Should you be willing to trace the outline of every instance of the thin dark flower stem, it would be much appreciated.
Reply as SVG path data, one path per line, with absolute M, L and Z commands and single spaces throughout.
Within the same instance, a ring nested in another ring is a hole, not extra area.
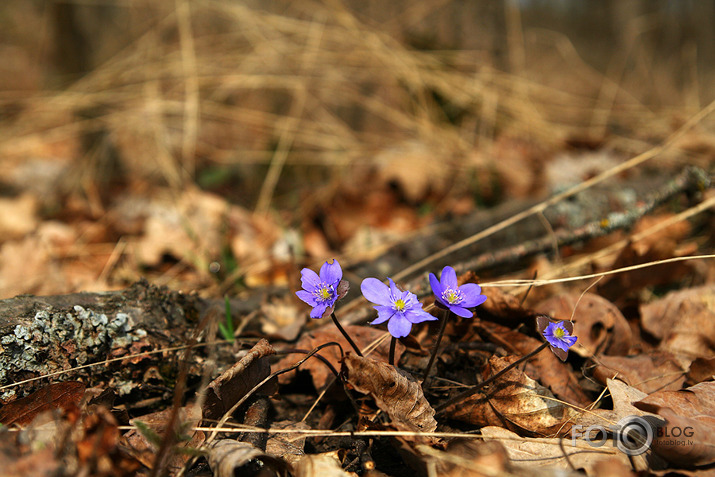
M 422 381 L 423 385 L 426 381 L 432 368 L 436 358 L 438 354 L 439 347 L 445 331 L 447 323 L 452 315 L 451 311 L 445 311 L 436 342 L 433 348 L 431 357 L 427 366 L 424 373 Z
M 389 364 L 394 366 L 395 364 L 395 352 L 397 339 L 393 336 L 392 336 L 390 344 L 389 353 Z
M 363 357 L 362 353 L 358 347 L 340 324 L 336 317 L 334 312 L 330 314 L 334 323 L 338 329 L 348 342 L 354 350 L 358 356 Z
M 512 363 L 493 376 L 484 381 L 461 393 L 436 407 L 435 410 L 437 413 L 441 413 L 453 404 L 462 400 L 490 384 L 518 365 L 528 360 L 549 346 L 548 342 L 544 342 L 536 349 Z

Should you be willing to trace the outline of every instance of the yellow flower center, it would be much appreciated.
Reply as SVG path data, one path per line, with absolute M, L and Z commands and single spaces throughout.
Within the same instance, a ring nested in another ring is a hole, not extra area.
M 399 311 L 403 311 L 406 305 L 406 304 L 403 299 L 397 299 L 396 301 L 395 299 L 394 306 L 395 310 Z
M 566 331 L 562 328 L 560 327 L 556 327 L 553 332 L 554 336 L 559 339 L 563 339 L 565 335 Z
M 333 296 L 333 287 L 329 285 L 325 284 L 321 284 L 313 293 L 317 300 L 321 302 L 325 302 L 330 300 Z
M 464 293 L 459 290 L 454 290 L 450 288 L 443 290 L 442 298 L 450 304 L 456 304 L 461 303 L 464 299 Z

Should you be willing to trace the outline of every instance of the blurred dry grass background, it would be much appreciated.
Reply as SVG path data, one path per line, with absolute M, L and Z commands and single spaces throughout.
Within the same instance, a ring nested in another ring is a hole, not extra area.
M 651 148 L 715 98 L 715 1 L 527 1 L 463 2 L 454 0 L 396 1 L 67 0 L 3 2 L 0 6 L 0 105 L 0 181 L 6 197 L 28 189 L 40 197 L 39 217 L 63 218 L 79 211 L 98 223 L 121 220 L 108 214 L 119 194 L 141 194 L 163 187 L 176 197 L 197 185 L 287 227 L 300 226 L 306 236 L 318 221 L 327 237 L 308 250 L 312 259 L 344 245 L 366 219 L 350 208 L 379 183 L 399 188 L 402 202 L 443 212 L 464 209 L 462 197 L 482 205 L 546 192 L 542 166 L 559 151 L 598 149 L 623 159 Z M 712 118 L 707 118 L 665 161 L 709 163 L 715 148 Z M 119 237 L 138 229 L 116 226 L 114 232 L 101 234 L 103 260 L 116 251 Z M 351 227 L 333 224 L 325 205 L 343 205 L 358 218 Z M 373 208 L 397 209 L 380 193 L 368 199 Z M 422 223 L 410 217 L 402 228 L 409 231 Z

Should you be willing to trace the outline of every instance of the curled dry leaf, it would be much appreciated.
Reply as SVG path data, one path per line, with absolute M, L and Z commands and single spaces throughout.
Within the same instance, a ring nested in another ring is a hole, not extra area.
M 656 352 L 648 355 L 622 356 L 601 356 L 596 361 L 597 365 L 594 371 L 594 379 L 605 385 L 608 379 L 617 377 L 633 387 L 647 393 L 655 392 L 662 389 L 669 390 L 680 390 L 685 380 L 685 373 L 671 353 L 663 352 Z
M 211 382 L 208 387 L 205 400 L 202 409 L 203 419 L 218 420 L 252 389 L 264 379 L 270 375 L 270 365 L 267 357 L 276 353 L 267 340 L 261 339 L 241 360 Z M 275 380 L 271 380 L 261 388 L 262 394 L 272 394 L 278 389 Z
M 550 435 L 570 430 L 569 420 L 577 414 L 572 409 L 557 401 L 550 391 L 536 382 L 519 369 L 514 368 L 494 382 L 486 393 L 476 393 L 466 398 L 463 402 L 454 404 L 447 409 L 447 415 L 451 418 L 479 426 L 499 425 L 530 435 Z M 490 359 L 491 376 L 497 373 L 519 358 L 513 356 L 502 358 L 494 356 Z
M 302 336 L 296 344 L 294 348 L 309 350 L 328 342 L 339 342 L 344 352 L 352 349 L 344 337 L 333 324 L 329 324 Z M 363 350 L 373 343 L 386 336 L 386 332 L 376 328 L 363 326 L 349 325 L 343 325 L 344 329 L 352 338 L 358 347 Z M 302 365 L 300 369 L 309 371 L 316 389 L 321 390 L 333 375 L 329 368 L 318 359 L 311 358 Z M 318 353 L 331 363 L 336 369 L 340 369 L 340 362 L 341 354 L 338 348 L 333 345 L 322 350 Z M 375 358 L 387 361 L 389 353 L 389 339 L 383 339 L 382 343 L 370 354 Z M 292 355 L 280 360 L 274 365 L 274 369 L 286 369 L 301 359 L 302 355 Z M 279 383 L 283 384 L 288 382 L 295 376 L 295 372 L 289 372 L 278 376 Z M 395 358 L 398 363 L 405 348 L 398 342 L 395 353 Z
M 690 361 L 698 357 L 704 357 L 709 358 L 715 355 L 715 285 L 710 285 L 669 293 L 664 297 L 651 303 L 643 305 L 640 310 L 643 328 L 651 334 L 661 340 L 660 348 L 684 357 Z
M 578 342 L 570 349 L 581 356 L 588 357 L 598 353 L 610 355 L 626 355 L 631 346 L 632 334 L 629 324 L 617 307 L 607 300 L 595 294 L 585 293 L 579 302 L 580 294 L 572 293 L 565 293 L 540 302 L 535 308 L 539 313 L 543 313 L 558 319 L 569 320 L 574 310 L 574 333 L 578 338 Z
M 50 384 L 27 396 L 3 406 L 0 410 L 0 423 L 6 426 L 14 424 L 24 426 L 32 422 L 34 418 L 43 412 L 58 409 L 67 410 L 78 407 L 85 390 L 85 385 L 75 380 Z
M 352 353 L 348 353 L 343 361 L 342 372 L 347 383 L 359 392 L 370 395 L 375 401 L 378 407 L 388 415 L 393 423 L 398 429 L 419 432 L 433 432 L 436 428 L 437 424 L 434 418 L 435 411 L 425 399 L 420 384 L 411 377 L 400 372 L 394 367 L 384 362 L 357 356 Z
M 242 442 L 229 439 L 217 440 L 209 446 L 208 462 L 216 477 L 233 477 L 237 475 L 251 475 L 256 466 L 260 468 L 264 467 L 281 477 L 289 477 L 291 473 L 291 466 L 287 462 L 280 458 L 266 453 L 249 443 Z

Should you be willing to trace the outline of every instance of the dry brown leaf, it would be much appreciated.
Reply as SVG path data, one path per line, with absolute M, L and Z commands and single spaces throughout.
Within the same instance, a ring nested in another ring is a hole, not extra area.
M 391 421 L 398 429 L 419 432 L 433 432 L 436 428 L 437 424 L 434 418 L 435 411 L 424 397 L 421 386 L 410 376 L 383 361 L 377 361 L 368 357 L 360 357 L 348 352 L 343 362 L 342 373 L 346 382 L 359 392 L 370 395 L 375 401 L 378 407 L 390 417 Z
M 696 358 L 691 364 L 687 376 L 688 384 L 694 384 L 715 379 L 715 357 L 710 358 Z
M 291 466 L 287 462 L 280 458 L 266 453 L 249 443 L 226 439 L 216 441 L 211 444 L 207 459 L 215 477 L 233 477 L 237 475 L 247 475 L 251 472 L 250 468 L 266 468 L 276 475 L 283 477 L 289 477 L 291 473 Z
M 623 248 L 614 262 L 609 265 L 609 269 L 616 269 L 638 264 L 654 262 L 665 259 L 694 253 L 697 249 L 696 245 L 683 246 L 683 240 L 690 232 L 690 224 L 686 221 L 680 221 Z M 692 273 L 691 265 L 685 262 L 673 262 L 629 271 L 607 277 L 599 283 L 598 290 L 604 296 L 620 303 L 627 295 L 651 286 L 672 283 Z M 640 219 L 636 224 L 631 232 L 635 235 L 643 231 L 671 218 L 675 214 L 661 214 L 657 216 L 647 216 Z
M 509 465 L 509 458 L 505 448 L 497 441 L 482 441 L 471 438 L 458 438 L 449 442 L 446 451 L 440 451 L 424 445 L 417 446 L 417 450 L 436 461 L 437 475 L 452 477 L 485 477 L 505 474 Z
M 699 287 L 669 293 L 664 297 L 648 304 L 642 305 L 640 309 L 642 325 L 645 330 L 652 335 L 662 340 L 659 347 L 689 360 L 699 357 L 711 358 L 715 353 L 715 285 L 711 285 Z
M 527 317 L 533 313 L 523 308 L 520 303 L 520 298 L 504 292 L 498 287 L 488 289 L 488 299 L 480 306 L 479 311 L 483 311 L 497 318 L 508 320 L 513 320 Z M 460 278 L 460 284 L 465 282 L 463 274 Z M 477 281 L 472 282 L 477 284 Z
M 29 235 L 18 241 L 10 241 L 3 243 L 0 247 L 0 297 L 7 298 L 26 293 L 31 293 L 39 295 L 68 292 L 69 288 L 66 277 L 57 262 L 53 261 L 51 252 L 38 235 Z
M 594 378 L 605 385 L 608 379 L 617 377 L 633 387 L 647 393 L 655 392 L 662 389 L 669 390 L 680 390 L 685 380 L 684 371 L 670 352 L 656 352 L 648 355 L 622 356 L 602 356 L 595 360 L 597 365 L 594 371 Z
M 633 406 L 632 403 L 637 401 L 646 397 L 647 395 L 641 391 L 628 385 L 622 381 L 615 379 L 607 379 L 606 384 L 613 403 L 613 409 L 595 409 L 588 412 L 581 413 L 575 420 L 574 424 L 579 425 L 585 428 L 592 425 L 603 426 L 614 425 L 622 419 L 630 415 L 644 416 L 647 414 Z
M 636 475 L 632 470 L 631 466 L 616 457 L 596 461 L 592 467 L 592 473 L 593 477 L 610 477 L 614 476 L 623 477 L 635 477 Z
M 450 169 L 444 166 L 443 162 L 434 157 L 445 153 L 443 149 L 431 150 L 429 145 L 416 141 L 407 141 L 379 152 L 374 159 L 379 166 L 378 180 L 386 185 L 393 184 L 397 185 L 409 201 L 414 203 L 424 199 L 431 190 L 438 193 L 444 192 Z
M 670 408 L 679 415 L 689 417 L 696 417 L 701 415 L 708 416 L 715 416 L 715 382 L 704 382 L 680 391 L 660 391 L 638 400 L 638 405 L 652 405 Z
M 263 334 L 285 341 L 294 341 L 299 335 L 305 323 L 304 313 L 295 306 L 294 297 L 288 299 L 274 298 L 268 303 L 262 303 L 260 307 L 262 314 L 260 321 L 261 329 Z
M 688 417 L 680 415 L 671 408 L 641 402 L 634 404 L 644 410 L 656 413 L 665 419 L 665 423 L 659 426 L 650 449 L 669 462 L 681 466 L 705 466 L 715 463 L 715 416 L 705 414 L 693 417 Z
M 294 436 L 290 434 L 271 434 L 266 441 L 266 453 L 282 458 L 290 464 L 295 465 L 305 456 L 304 449 L 306 437 L 298 435 Z M 271 429 L 282 429 L 305 430 L 310 429 L 309 425 L 302 421 L 298 422 L 292 421 L 278 421 L 271 424 Z
M 313 331 L 302 335 L 294 347 L 298 349 L 310 350 L 329 342 L 339 342 L 342 348 L 346 352 L 352 349 L 348 342 L 331 322 Z M 346 331 L 361 350 L 365 350 L 368 346 L 386 335 L 385 331 L 372 327 L 352 325 L 342 325 Z M 321 390 L 333 375 L 330 369 L 323 363 L 317 359 L 311 358 L 302 365 L 300 369 L 309 371 L 316 389 Z M 341 353 L 334 345 L 321 350 L 319 354 L 331 363 L 336 370 L 340 368 Z M 389 339 L 385 339 L 370 355 L 376 359 L 387 361 L 389 354 Z M 301 359 L 303 356 L 295 355 L 281 359 L 274 365 L 274 369 L 286 369 Z M 288 382 L 294 377 L 296 372 L 292 371 L 282 374 L 278 377 L 279 383 L 284 384 Z M 395 358 L 398 363 L 405 347 L 398 342 L 395 352 Z
M 466 398 L 463 402 L 454 404 L 447 409 L 448 417 L 478 426 L 500 425 L 531 435 L 551 435 L 570 429 L 568 421 L 577 414 L 571 408 L 557 401 L 550 391 L 536 382 L 519 369 L 513 368 L 493 383 L 490 390 L 485 393 L 478 392 Z M 494 375 L 519 358 L 514 356 L 503 358 L 493 356 L 490 360 L 490 375 Z
M 207 389 L 206 397 L 202 407 L 203 419 L 218 420 L 236 403 L 241 399 L 255 386 L 270 375 L 270 366 L 267 357 L 273 355 L 275 351 L 266 339 L 261 339 L 242 359 L 210 383 Z M 277 385 L 274 378 L 261 388 L 261 393 L 269 395 L 277 391 Z
M 33 194 L 24 194 L 16 198 L 0 198 L 0 242 L 13 239 L 18 239 L 35 230 L 38 225 L 37 211 L 38 207 L 37 200 Z
M 331 452 L 319 454 L 306 455 L 300 460 L 296 466 L 296 477 L 335 477 L 356 476 L 357 474 L 343 470 L 336 452 Z
M 552 438 L 524 438 L 504 428 L 493 426 L 488 426 L 481 429 L 481 434 L 485 437 L 496 440 L 502 444 L 507 450 L 512 463 L 517 466 L 521 466 L 524 475 L 532 475 L 534 471 L 533 467 L 548 467 L 558 469 L 571 469 L 571 463 L 577 469 L 584 469 L 589 476 L 598 476 L 594 467 L 599 462 L 615 459 L 631 468 L 628 456 L 620 451 L 609 438 L 602 447 L 593 447 L 585 442 L 574 442 L 570 439 Z M 640 455 L 632 458 L 637 470 L 647 470 L 648 465 L 644 457 Z M 568 461 L 564 455 L 568 455 Z
M 3 475 L 12 476 L 54 477 L 62 474 L 63 466 L 61 461 L 55 457 L 55 449 L 48 446 L 30 454 L 24 455 L 8 455 L 4 452 L 0 453 L 0 469 L 2 469 Z
M 151 437 L 141 430 L 140 426 L 145 426 L 157 436 L 162 437 L 166 434 L 167 426 L 173 413 L 173 409 L 169 408 L 145 415 L 130 421 L 138 428 L 125 433 L 120 440 L 128 450 L 131 455 L 144 465 L 151 469 L 155 463 L 158 446 L 158 442 L 152 442 Z M 199 424 L 199 416 L 196 406 L 187 406 L 179 409 L 179 418 L 177 422 L 177 432 L 181 434 L 192 433 L 191 439 L 180 443 L 181 447 L 199 448 L 205 439 L 203 431 L 195 431 L 191 433 L 190 429 Z M 167 464 L 168 469 L 178 470 L 185 464 L 189 456 L 186 454 L 174 453 Z M 134 421 L 138 421 L 142 424 L 137 425 Z
M 135 251 L 141 264 L 157 265 L 165 253 L 180 259 L 191 256 L 195 260 L 205 260 L 207 265 L 210 257 L 218 257 L 220 253 L 222 224 L 228 211 L 228 204 L 224 199 L 208 193 L 193 189 L 187 189 L 178 199 L 174 197 L 155 197 L 149 202 L 142 203 L 139 208 L 136 196 L 125 199 L 127 203 L 120 203 L 116 210 L 121 220 L 129 222 L 136 214 L 145 216 L 143 236 L 135 244 Z
M 85 385 L 75 380 L 50 384 L 27 396 L 5 405 L 0 409 L 0 423 L 8 427 L 13 424 L 24 426 L 33 421 L 39 414 L 56 409 L 62 409 L 66 411 L 70 409 L 76 409 L 79 405 L 85 390 Z
M 618 308 L 606 299 L 591 293 L 584 293 L 579 302 L 580 293 L 565 293 L 540 302 L 535 308 L 539 313 L 543 313 L 558 319 L 569 320 L 574 310 L 573 317 L 575 334 L 578 338 L 578 342 L 570 349 L 583 357 L 590 357 L 597 353 L 612 355 L 625 355 L 631 347 L 632 333 L 628 323 Z
M 77 451 L 77 456 L 82 469 L 81 473 L 88 475 L 105 476 L 112 476 L 135 475 L 142 465 L 138 460 L 121 451 L 118 445 L 120 436 L 117 421 L 107 408 L 96 406 L 93 410 L 85 416 L 81 424 L 81 433 L 74 433 L 74 439 Z

